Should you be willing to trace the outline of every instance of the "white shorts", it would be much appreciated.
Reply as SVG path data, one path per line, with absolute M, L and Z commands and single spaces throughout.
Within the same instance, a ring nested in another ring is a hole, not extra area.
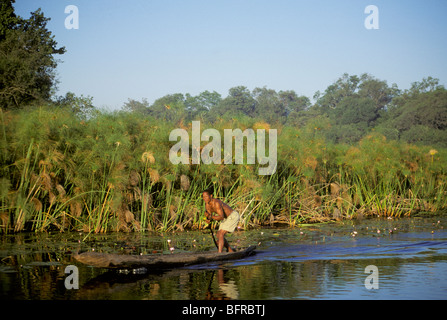
M 239 214 L 237 211 L 233 211 L 226 219 L 222 220 L 222 221 L 219 227 L 219 230 L 224 230 L 228 232 L 233 232 L 236 228 L 240 219 Z

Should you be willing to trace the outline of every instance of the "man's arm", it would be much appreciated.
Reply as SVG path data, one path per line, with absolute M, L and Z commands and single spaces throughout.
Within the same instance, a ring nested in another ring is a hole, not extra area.
M 211 221 L 210 222 L 211 216 L 210 214 L 207 210 L 206 208 L 204 214 L 206 218 L 205 222 L 209 224 Z
M 224 211 L 223 210 L 222 205 L 219 200 L 215 199 L 213 201 L 213 205 L 216 215 L 211 216 L 211 218 L 217 221 L 220 221 L 224 219 L 225 217 Z

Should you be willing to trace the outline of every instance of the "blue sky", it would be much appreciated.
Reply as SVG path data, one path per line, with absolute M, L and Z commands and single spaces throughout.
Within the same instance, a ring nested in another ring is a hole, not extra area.
M 51 20 L 48 25 L 60 46 L 66 46 L 67 53 L 59 57 L 63 62 L 58 65 L 59 95 L 63 95 L 68 91 L 93 97 L 95 105 L 113 110 L 121 108 L 128 98 L 139 100 L 146 97 L 150 103 L 166 94 L 179 93 L 196 95 L 206 90 L 219 92 L 224 98 L 231 87 L 242 85 L 252 89 L 265 86 L 277 90 L 294 90 L 297 94 L 312 97 L 318 89 L 322 92 L 345 72 L 359 75 L 366 72 L 390 84 L 395 83 L 402 89 L 409 88 L 410 84 L 428 76 L 437 77 L 444 86 L 447 80 L 447 18 L 447 0 L 385 0 L 325 0 L 309 1 L 287 0 L 132 0 L 16 0 L 15 9 L 20 16 L 28 18 L 30 12 L 40 7 Z M 364 13 L 365 7 L 371 4 L 379 8 L 379 30 L 368 30 L 363 26 L 368 14 Z M 66 29 L 64 23 L 67 16 L 64 12 L 66 5 L 76 5 L 79 10 L 79 29 Z

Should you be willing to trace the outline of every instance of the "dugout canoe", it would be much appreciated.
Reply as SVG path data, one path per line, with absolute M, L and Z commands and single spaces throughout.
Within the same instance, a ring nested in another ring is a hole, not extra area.
M 255 246 L 251 246 L 245 249 L 230 253 L 226 252 L 220 253 L 216 251 L 212 251 L 193 253 L 164 254 L 162 255 L 133 255 L 113 254 L 94 252 L 86 252 L 74 255 L 75 260 L 84 264 L 100 268 L 115 269 L 131 269 L 142 268 L 142 267 L 153 270 L 175 268 L 206 263 L 241 259 L 254 254 Z

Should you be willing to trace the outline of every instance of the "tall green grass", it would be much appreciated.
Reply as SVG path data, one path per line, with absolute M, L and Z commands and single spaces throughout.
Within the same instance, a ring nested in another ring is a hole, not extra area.
M 180 127 L 190 130 L 187 124 L 166 122 L 125 112 L 98 112 L 88 120 L 79 118 L 67 109 L 42 107 L 20 111 L 0 111 L 0 220 L 2 232 L 64 230 L 80 230 L 85 232 L 132 231 L 158 230 L 165 231 L 204 228 L 202 190 L 212 188 L 216 197 L 221 199 L 241 213 L 241 228 L 255 227 L 266 224 L 280 224 L 293 225 L 337 219 L 350 219 L 361 216 L 407 216 L 419 211 L 435 212 L 447 206 L 447 150 L 388 141 L 380 134 L 368 135 L 355 145 L 336 145 L 326 142 L 323 134 L 330 124 L 321 120 L 315 121 L 302 128 L 278 126 L 278 158 L 277 171 L 272 176 L 258 176 L 258 165 L 213 164 L 173 165 L 167 156 L 173 143 L 168 138 L 171 130 Z M 204 124 L 202 129 L 212 127 L 222 132 L 227 128 L 262 128 L 267 130 L 276 127 L 255 119 L 220 120 L 212 124 Z

